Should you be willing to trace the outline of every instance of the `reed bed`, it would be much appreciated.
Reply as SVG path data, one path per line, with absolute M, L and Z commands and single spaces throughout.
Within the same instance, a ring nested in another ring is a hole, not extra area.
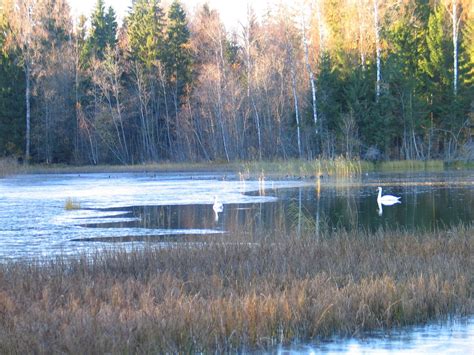
M 362 172 L 374 170 L 374 165 L 370 162 L 358 160 L 350 160 L 343 157 L 338 157 L 334 159 L 301 160 L 297 159 L 280 161 L 256 161 L 243 163 L 241 170 L 250 176 L 264 173 L 271 176 L 276 175 L 290 177 L 296 177 L 313 178 L 321 176 L 331 176 L 343 178 L 360 175 Z
M 130 252 L 115 250 L 74 258 L 59 258 L 48 262 L 30 261 L 0 264 L 0 353 L 139 353 L 220 352 L 270 349 L 277 344 L 287 344 L 297 340 L 320 339 L 334 335 L 354 335 L 363 331 L 425 322 L 431 319 L 455 315 L 473 314 L 474 306 L 474 285 L 473 266 L 474 227 L 463 227 L 430 233 L 413 233 L 398 231 L 374 233 L 337 231 L 317 237 L 307 230 L 299 236 L 280 233 L 258 236 L 244 233 L 211 238 L 207 243 L 181 245 L 164 249 L 151 246 Z

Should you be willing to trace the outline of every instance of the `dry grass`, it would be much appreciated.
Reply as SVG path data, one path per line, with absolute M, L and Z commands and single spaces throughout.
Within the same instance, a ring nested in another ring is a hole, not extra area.
M 167 249 L 148 247 L 138 252 L 112 251 L 89 257 L 84 256 L 74 259 L 58 259 L 47 263 L 23 262 L 0 265 L 0 353 L 134 353 L 217 352 L 256 349 L 267 349 L 275 344 L 334 335 L 352 335 L 364 330 L 424 322 L 430 319 L 449 315 L 468 314 L 474 311 L 473 245 L 474 235 L 472 226 L 426 234 L 415 234 L 404 232 L 381 232 L 374 234 L 337 232 L 318 238 L 306 231 L 301 237 L 284 235 L 252 236 L 246 235 L 222 236 L 220 240 L 200 245 L 184 245 Z

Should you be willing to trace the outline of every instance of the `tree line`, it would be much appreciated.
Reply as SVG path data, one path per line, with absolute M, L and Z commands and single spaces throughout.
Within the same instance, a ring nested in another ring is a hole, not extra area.
M 379 159 L 444 159 L 473 158 L 474 108 L 474 7 L 471 0 L 301 0 L 289 6 L 272 6 L 260 17 L 249 7 L 245 21 L 231 30 L 226 29 L 217 11 L 205 4 L 189 13 L 178 0 L 165 7 L 157 0 L 135 0 L 119 27 L 113 7 L 106 8 L 103 0 L 98 0 L 90 18 L 82 16 L 74 23 L 66 0 L 0 0 L 0 156 L 11 156 L 33 162 L 87 164 L 119 163 L 128 164 L 161 161 L 224 161 L 256 159 L 336 157 Z

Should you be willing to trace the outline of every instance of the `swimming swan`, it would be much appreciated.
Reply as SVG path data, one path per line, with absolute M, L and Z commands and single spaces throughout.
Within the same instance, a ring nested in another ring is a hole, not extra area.
M 383 205 L 390 206 L 399 203 L 401 203 L 400 198 L 402 197 L 399 197 L 391 195 L 386 195 L 382 196 L 382 188 L 380 187 L 378 187 L 378 192 L 377 203 L 380 205 L 378 206 Z
M 213 208 L 215 215 L 215 222 L 218 222 L 219 216 L 217 215 L 223 211 L 223 204 L 217 201 L 217 196 L 214 196 L 214 201 Z
M 223 204 L 217 200 L 217 196 L 214 196 L 214 201 L 213 208 L 214 212 L 219 213 L 223 211 Z

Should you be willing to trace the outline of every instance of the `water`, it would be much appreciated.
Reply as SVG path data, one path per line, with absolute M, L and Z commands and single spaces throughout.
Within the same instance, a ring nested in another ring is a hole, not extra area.
M 458 172 L 405 174 L 369 174 L 353 180 L 338 182 L 323 178 L 317 183 L 310 181 L 242 181 L 224 175 L 200 174 L 80 174 L 23 175 L 0 179 L 0 261 L 11 259 L 52 257 L 59 254 L 77 254 L 112 245 L 136 245 L 144 240 L 162 242 L 179 242 L 181 236 L 196 236 L 245 230 L 257 235 L 277 228 L 289 231 L 313 230 L 317 233 L 324 228 L 335 228 L 376 230 L 380 228 L 425 229 L 442 228 L 461 223 L 470 224 L 474 219 L 474 173 Z M 385 194 L 401 196 L 402 204 L 379 207 L 376 202 L 377 186 L 382 186 Z M 212 207 L 215 194 L 224 205 L 224 211 L 216 217 Z M 64 210 L 67 197 L 79 202 L 81 208 L 77 210 Z
M 395 330 L 388 334 L 383 332 L 367 334 L 361 338 L 335 339 L 311 344 L 299 345 L 295 345 L 277 349 L 276 353 L 281 354 L 314 354 L 323 353 L 327 355 L 332 354 L 349 354 L 353 355 L 364 354 L 427 354 L 474 354 L 474 317 L 451 320 L 443 322 L 434 322 L 426 325 L 409 327 L 402 329 Z

